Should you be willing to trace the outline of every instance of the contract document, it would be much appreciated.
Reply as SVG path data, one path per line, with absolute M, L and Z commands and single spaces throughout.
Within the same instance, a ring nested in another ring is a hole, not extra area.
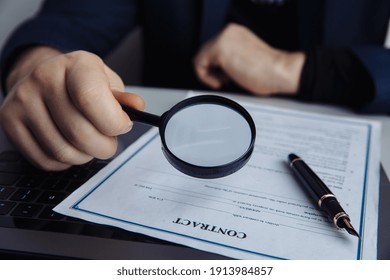
M 158 130 L 154 127 L 144 135 L 54 209 L 60 213 L 98 223 L 110 225 L 192 247 L 239 259 L 376 259 L 380 158 L 380 125 L 376 122 L 354 118 L 337 117 L 257 105 L 240 103 L 247 109 L 255 121 L 257 133 L 254 152 L 248 163 L 238 172 L 223 178 L 208 180 L 193 178 L 183 174 L 170 165 L 163 155 Z M 287 157 L 291 153 L 295 153 L 304 159 L 333 192 L 346 212 L 350 215 L 351 221 L 362 239 L 348 234 L 345 230 L 336 228 L 324 212 L 320 211 L 298 182 L 289 168 Z

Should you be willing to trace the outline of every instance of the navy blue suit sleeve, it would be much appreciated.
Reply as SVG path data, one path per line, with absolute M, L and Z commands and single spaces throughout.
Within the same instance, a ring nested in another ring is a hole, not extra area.
M 375 96 L 373 100 L 363 108 L 363 112 L 370 113 L 377 113 L 390 114 L 390 50 L 383 47 L 368 46 L 366 47 L 358 47 L 352 48 L 353 53 L 357 56 L 366 68 L 371 75 L 373 82 L 375 90 Z
M 20 50 L 28 46 L 35 45 L 45 45 L 54 47 L 63 51 L 84 50 L 95 53 L 100 56 L 104 56 L 117 45 L 126 34 L 138 24 L 140 15 L 139 8 L 139 1 L 135 0 L 46 0 L 37 15 L 23 24 L 15 31 L 6 44 L 3 50 L 0 61 L 2 81 L 14 57 Z

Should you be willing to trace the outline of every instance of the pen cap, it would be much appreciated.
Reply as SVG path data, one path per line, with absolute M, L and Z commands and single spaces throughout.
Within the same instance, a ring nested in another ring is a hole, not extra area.
M 299 157 L 291 153 L 288 157 L 290 161 L 290 166 L 294 173 L 311 197 L 318 201 L 322 196 L 333 193 L 330 190 L 325 184 L 309 166 Z

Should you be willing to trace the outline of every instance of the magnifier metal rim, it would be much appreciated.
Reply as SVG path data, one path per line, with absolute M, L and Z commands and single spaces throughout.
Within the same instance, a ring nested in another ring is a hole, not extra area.
M 183 100 L 177 104 L 161 116 L 161 122 L 159 127 L 162 144 L 162 149 L 166 158 L 175 168 L 184 173 L 191 176 L 200 178 L 209 179 L 217 178 L 229 175 L 235 172 L 244 166 L 245 164 L 250 158 L 254 149 L 254 145 L 256 136 L 256 128 L 253 120 L 249 113 L 240 105 L 234 101 L 217 95 L 200 95 Z M 188 163 L 182 160 L 172 153 L 167 146 L 165 139 L 165 129 L 168 122 L 173 115 L 184 108 L 200 104 L 213 104 L 227 107 L 234 110 L 246 119 L 250 127 L 251 133 L 251 142 L 244 154 L 231 162 L 222 165 L 214 166 L 201 166 Z

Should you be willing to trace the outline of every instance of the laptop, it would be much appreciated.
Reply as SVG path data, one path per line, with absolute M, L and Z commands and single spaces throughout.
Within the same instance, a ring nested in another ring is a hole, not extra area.
M 7 140 L 4 133 L 0 130 L 0 259 L 136 259 L 140 260 L 155 259 L 227 259 L 222 256 L 190 248 L 136 233 L 129 232 L 115 227 L 95 224 L 78 219 L 64 216 L 52 211 L 52 208 L 107 164 L 110 161 L 94 160 L 84 165 L 75 167 L 62 172 L 44 172 L 33 167 L 17 152 Z M 133 142 L 150 128 L 146 125 L 136 123 L 131 133 L 119 137 L 119 146 L 118 153 Z

